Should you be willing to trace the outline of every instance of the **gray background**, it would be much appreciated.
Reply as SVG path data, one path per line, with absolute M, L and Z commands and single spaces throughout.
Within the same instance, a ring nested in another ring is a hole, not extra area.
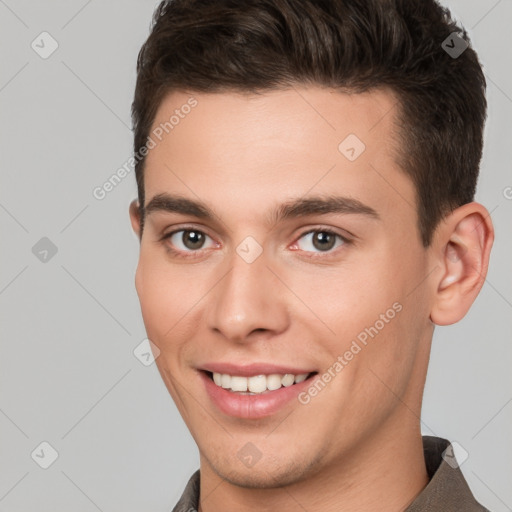
M 0 0 L 0 132 L 2 185 L 0 191 L 1 258 L 0 263 L 1 351 L 0 364 L 0 511 L 164 511 L 172 509 L 190 475 L 198 466 L 197 450 L 154 366 L 144 366 L 132 352 L 146 338 L 133 281 L 139 246 L 129 224 L 128 203 L 137 193 L 132 172 L 103 201 L 95 199 L 92 193 L 131 157 L 130 109 L 135 81 L 135 63 L 138 50 L 147 36 L 155 1 L 88 0 L 48 1 Z M 425 433 L 433 433 L 459 442 L 470 455 L 461 467 L 477 498 L 493 511 L 512 510 L 512 438 L 511 333 L 512 293 L 510 263 L 512 259 L 511 231 L 512 203 L 511 145 L 512 111 L 512 74 L 510 65 L 512 0 L 454 0 L 445 3 L 466 27 L 483 62 L 488 82 L 489 118 L 486 130 L 486 144 L 477 199 L 491 211 L 497 234 L 487 281 L 470 314 L 458 325 L 436 329 L 421 425 Z M 49 32 L 60 46 L 45 60 L 30 47 L 43 30 Z M 31 249 L 45 236 L 58 248 L 42 262 Z M 60 455 L 47 470 L 38 466 L 50 451 L 34 451 L 46 440 Z

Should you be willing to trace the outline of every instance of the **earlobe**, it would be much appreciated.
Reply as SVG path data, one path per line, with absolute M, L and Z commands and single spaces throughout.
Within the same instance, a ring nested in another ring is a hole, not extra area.
M 435 240 L 438 247 L 438 263 L 442 269 L 435 294 L 435 299 L 431 312 L 431 321 L 438 325 L 447 325 L 455 323 L 463 318 L 476 298 L 485 281 L 491 249 L 494 237 L 493 225 L 488 212 L 482 205 L 474 202 L 462 206 L 450 214 L 440 226 Z
M 133 230 L 139 239 L 139 241 L 141 237 L 140 230 L 140 208 L 138 200 L 135 199 L 130 203 L 129 210 L 130 219 Z

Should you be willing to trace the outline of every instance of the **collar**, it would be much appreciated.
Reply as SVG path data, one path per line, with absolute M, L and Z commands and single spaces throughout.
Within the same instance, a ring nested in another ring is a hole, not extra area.
M 432 512 L 441 510 L 448 512 L 464 510 L 466 512 L 490 512 L 476 501 L 462 473 L 455 457 L 453 447 L 448 440 L 432 436 L 423 436 L 423 444 L 426 467 L 430 480 L 428 484 L 404 512 Z

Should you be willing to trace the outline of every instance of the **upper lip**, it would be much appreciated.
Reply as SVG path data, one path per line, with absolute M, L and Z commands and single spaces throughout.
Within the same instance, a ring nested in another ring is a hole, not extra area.
M 228 374 L 234 376 L 243 376 L 248 377 L 258 375 L 283 374 L 294 374 L 292 375 L 308 374 L 314 371 L 309 369 L 302 369 L 294 367 L 267 363 L 253 363 L 246 365 L 238 365 L 233 363 L 223 362 L 213 362 L 202 365 L 199 369 L 204 371 L 208 371 L 213 373 Z

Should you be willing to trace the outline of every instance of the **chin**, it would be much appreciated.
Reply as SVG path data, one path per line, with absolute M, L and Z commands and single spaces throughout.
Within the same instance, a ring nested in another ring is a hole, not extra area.
M 220 475 L 226 480 L 233 485 L 240 487 L 251 489 L 263 489 L 280 488 L 297 482 L 295 475 L 288 473 L 280 473 L 276 475 L 260 471 L 255 471 L 250 468 L 247 472 L 233 471 L 230 474 Z
M 309 464 L 294 462 L 285 463 L 281 460 L 275 461 L 276 465 L 261 460 L 252 468 L 233 470 L 232 466 L 230 467 L 219 467 L 215 465 L 212 466 L 217 475 L 224 479 L 233 485 L 244 488 L 253 489 L 266 489 L 279 488 L 297 483 L 310 477 L 315 465 L 313 461 Z M 238 460 L 233 464 L 238 464 Z

